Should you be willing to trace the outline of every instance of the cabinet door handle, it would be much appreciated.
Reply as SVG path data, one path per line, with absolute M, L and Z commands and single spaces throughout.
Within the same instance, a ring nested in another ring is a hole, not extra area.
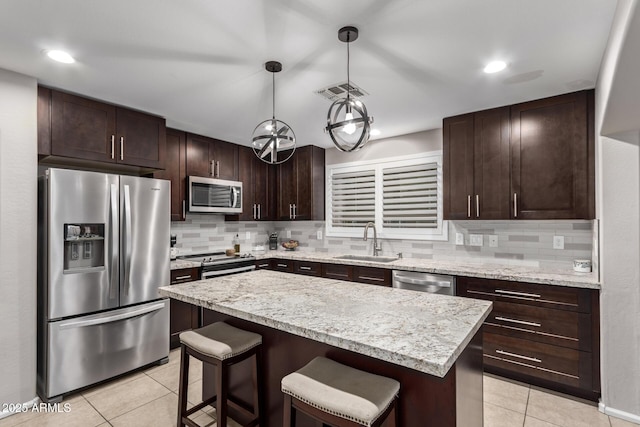
M 258 219 L 261 219 L 261 204 L 256 205 L 258 206 Z
M 191 275 L 182 275 L 184 276 L 179 276 L 175 277 L 174 281 L 175 280 L 179 280 L 190 279 L 191 277 Z
M 479 218 L 479 195 L 476 194 L 475 198 L 476 204 L 476 218 Z
M 182 202 L 182 218 L 185 219 L 186 217 L 186 202 L 184 199 Z
M 498 320 L 506 322 L 514 323 L 524 325 L 536 327 L 540 327 L 541 325 L 540 323 L 524 321 L 520 320 L 507 318 L 500 316 L 496 316 L 495 319 Z
M 277 266 L 280 267 L 284 268 L 288 268 L 288 264 L 282 264 L 278 263 Z
M 384 282 L 385 280 L 384 278 L 380 278 L 367 276 L 358 276 L 358 279 L 368 280 L 375 281 Z
M 515 296 L 521 297 L 536 298 L 540 298 L 541 296 L 542 295 L 537 294 L 518 292 L 505 290 L 497 289 L 493 292 L 500 294 L 510 295 Z
M 115 135 L 111 135 L 111 159 L 115 159 Z
M 518 217 L 517 197 L 517 193 L 514 193 L 513 198 L 513 199 L 514 217 Z
M 256 217 L 256 204 L 253 204 L 252 210 L 253 214 L 253 218 L 255 221 Z
M 542 362 L 541 359 L 525 356 L 513 353 L 512 353 L 497 349 L 496 352 L 498 354 L 505 355 L 525 360 L 533 362 L 540 363 Z
M 120 139 L 120 160 L 124 160 L 124 136 L 121 136 Z
M 259 268 L 265 268 L 269 267 L 269 264 L 267 263 L 263 264 L 259 264 L 258 267 Z
M 468 218 L 471 218 L 471 195 L 468 195 L 467 202 L 467 214 Z
M 216 177 L 220 178 L 220 168 L 219 161 L 216 161 Z
M 311 270 L 311 267 L 304 266 L 300 266 L 299 268 L 300 270 L 309 271 Z
M 293 204 L 293 218 L 295 221 L 297 214 L 297 208 L 296 204 Z
M 290 204 L 289 207 L 289 218 L 292 219 L 293 219 L 292 206 L 294 205 Z
M 211 177 L 215 177 L 215 162 L 216 161 L 212 160 L 210 162 L 210 170 L 209 174 Z

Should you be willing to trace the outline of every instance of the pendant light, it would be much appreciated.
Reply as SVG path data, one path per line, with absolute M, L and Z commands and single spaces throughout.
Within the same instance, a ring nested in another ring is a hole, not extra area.
M 295 142 L 296 138 L 294 133 L 290 126 L 284 122 L 276 119 L 275 114 L 275 73 L 282 71 L 282 63 L 275 61 L 268 61 L 265 65 L 265 69 L 272 74 L 272 118 L 264 121 L 257 125 L 253 132 L 252 141 L 252 147 L 257 157 L 263 161 L 270 164 L 279 164 L 288 160 L 294 153 L 296 146 Z
M 349 44 L 358 39 L 358 28 L 351 26 L 347 26 L 340 29 L 338 33 L 338 37 L 340 41 L 347 43 L 347 97 L 336 100 L 330 107 L 327 117 L 327 125 L 325 129 L 338 149 L 345 152 L 350 152 L 359 150 L 366 144 L 369 139 L 370 133 L 370 126 L 373 121 L 373 117 L 369 117 L 365 106 L 361 101 L 353 99 L 350 94 L 351 90 L 350 79 L 350 55 Z

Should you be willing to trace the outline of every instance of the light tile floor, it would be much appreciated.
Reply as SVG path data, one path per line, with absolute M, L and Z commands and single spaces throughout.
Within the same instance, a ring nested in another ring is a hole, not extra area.
M 68 397 L 62 403 L 70 403 L 70 411 L 66 413 L 21 413 L 0 420 L 0 427 L 26 426 L 105 427 L 130 427 L 134 426 L 151 427 L 175 426 L 177 415 L 177 397 L 180 354 L 178 350 L 172 350 L 169 363 L 132 374 Z M 601 414 L 593 404 L 581 401 L 531 386 L 486 374 L 484 378 L 484 427 L 633 427 L 638 425 Z M 193 358 L 190 365 L 188 400 L 196 404 L 201 400 L 202 364 Z M 200 411 L 193 421 L 202 426 L 215 427 L 215 410 Z M 230 423 L 230 427 L 237 427 L 236 423 Z

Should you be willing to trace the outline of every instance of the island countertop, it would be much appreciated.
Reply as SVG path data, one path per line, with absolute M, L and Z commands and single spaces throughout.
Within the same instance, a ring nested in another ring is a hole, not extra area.
M 487 301 L 425 293 L 265 270 L 251 272 L 192 282 L 160 288 L 160 295 L 175 299 L 350 351 L 358 353 L 439 377 L 444 377 L 479 329 L 491 310 L 491 303 Z

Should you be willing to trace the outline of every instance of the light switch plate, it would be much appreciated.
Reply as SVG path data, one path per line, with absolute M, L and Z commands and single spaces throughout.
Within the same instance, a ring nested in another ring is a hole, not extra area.
M 564 249 L 564 236 L 554 236 L 553 239 L 553 248 L 556 249 Z
M 489 235 L 489 247 L 498 247 L 498 236 L 496 235 Z
M 323 236 L 322 235 L 322 230 L 317 230 L 316 235 L 317 240 L 322 240 Z
M 464 237 L 463 233 L 456 233 L 456 239 L 455 244 L 458 245 L 464 245 Z
M 248 231 L 247 230 L 245 238 L 246 240 L 250 240 L 251 238 L 251 233 L 252 232 Z
M 287 238 L 291 238 L 291 230 L 286 230 L 286 236 Z
M 470 234 L 470 245 L 473 246 L 483 246 L 483 235 L 481 234 Z

